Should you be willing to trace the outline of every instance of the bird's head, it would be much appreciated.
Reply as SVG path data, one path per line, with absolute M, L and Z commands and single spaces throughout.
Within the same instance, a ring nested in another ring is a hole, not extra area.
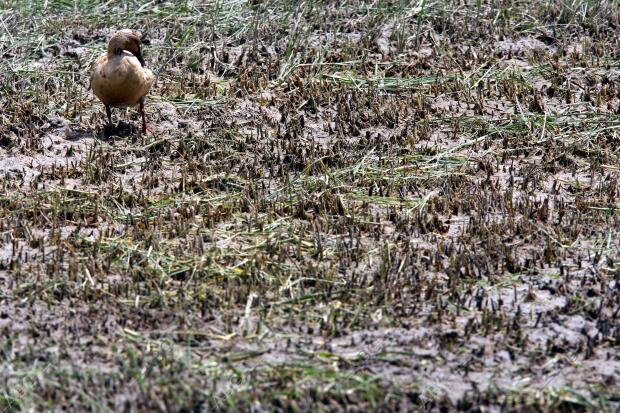
M 129 29 L 123 29 L 114 33 L 110 39 L 108 45 L 108 53 L 120 55 L 123 51 L 127 51 L 133 54 L 138 59 L 142 66 L 146 66 L 141 53 L 141 33 L 135 30 Z

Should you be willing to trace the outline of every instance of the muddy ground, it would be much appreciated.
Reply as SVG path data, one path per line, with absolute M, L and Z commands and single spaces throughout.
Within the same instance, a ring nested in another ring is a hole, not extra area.
M 470 2 L 448 1 L 307 1 L 129 2 L 0 1 L 0 412 L 53 410 L 58 411 L 617 411 L 620 407 L 619 183 L 620 165 L 620 9 L 617 1 Z M 144 32 L 146 62 L 159 76 L 147 100 L 150 134 L 141 135 L 137 110 L 114 110 L 115 131 L 106 133 L 104 108 L 88 88 L 89 62 L 104 50 L 109 34 L 126 26 Z

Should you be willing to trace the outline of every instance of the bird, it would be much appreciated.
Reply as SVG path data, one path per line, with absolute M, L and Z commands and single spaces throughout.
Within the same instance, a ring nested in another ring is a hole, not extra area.
M 152 71 L 147 68 L 141 52 L 141 33 L 131 29 L 123 29 L 115 32 L 111 37 L 108 43 L 107 51 L 94 60 L 91 65 L 90 86 L 94 94 L 105 106 L 109 127 L 112 128 L 112 118 L 111 107 L 134 107 L 138 104 L 142 119 L 142 133 L 147 134 L 146 114 L 144 109 L 145 97 L 156 80 Z

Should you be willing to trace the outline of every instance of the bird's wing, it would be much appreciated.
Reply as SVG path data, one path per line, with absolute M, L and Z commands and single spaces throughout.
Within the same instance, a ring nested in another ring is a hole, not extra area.
M 92 83 L 94 78 L 97 74 L 98 71 L 101 66 L 101 65 L 105 64 L 105 60 L 107 59 L 107 53 L 105 53 L 101 55 L 92 60 L 90 67 L 89 85 L 89 89 L 92 89 Z
M 150 89 L 155 82 L 156 78 L 156 77 L 153 72 L 149 69 L 145 68 L 144 71 L 144 73 L 146 84 L 148 84 L 148 89 Z

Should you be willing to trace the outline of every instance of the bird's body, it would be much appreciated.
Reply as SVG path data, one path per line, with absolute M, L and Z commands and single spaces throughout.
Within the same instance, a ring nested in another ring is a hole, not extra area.
M 142 67 L 138 59 L 130 52 L 123 51 L 122 54 L 109 56 L 108 52 L 103 54 L 93 62 L 91 77 L 91 86 L 95 95 L 106 105 L 114 107 L 132 107 L 138 105 L 143 97 L 147 94 L 154 82 L 155 77 L 151 70 Z
M 146 68 L 140 50 L 140 34 L 134 30 L 124 29 L 115 33 L 110 40 L 107 51 L 94 60 L 91 66 L 90 84 L 94 93 L 105 105 L 110 127 L 111 123 L 111 107 L 132 107 L 139 104 L 143 122 L 142 132 L 146 134 L 146 116 L 144 110 L 144 101 L 145 97 L 155 81 L 155 77 L 151 70 Z

